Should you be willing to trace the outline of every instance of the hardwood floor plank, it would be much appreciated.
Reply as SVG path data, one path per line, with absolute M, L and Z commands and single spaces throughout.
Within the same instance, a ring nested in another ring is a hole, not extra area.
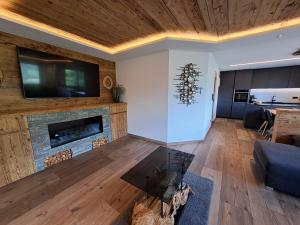
M 205 167 L 218 171 L 222 171 L 223 165 L 224 152 L 223 151 L 224 147 L 220 145 L 216 144 L 212 145 L 205 163 Z
M 298 225 L 300 220 L 300 206 L 297 204 L 291 203 L 290 201 L 286 201 L 282 200 L 281 199 L 280 204 L 286 217 L 288 222 L 292 225 Z
M 253 219 L 253 224 L 256 225 L 276 225 L 275 221 L 274 221 L 270 212 L 267 208 L 260 205 L 259 204 L 251 203 L 251 208 Z
M 237 134 L 238 140 L 249 141 L 251 141 L 251 138 L 248 133 L 247 130 L 241 129 L 237 129 Z
M 278 199 L 275 195 L 274 193 L 275 191 L 264 189 L 263 192 L 263 196 L 266 202 L 267 207 L 271 210 L 280 214 L 284 214 L 283 210 L 282 209 Z
M 272 219 L 274 222 L 274 224 L 279 225 L 293 225 L 288 221 L 287 217 L 283 214 L 272 211 L 271 210 L 271 215 Z
M 219 225 L 252 225 L 252 218 L 250 213 L 241 208 L 238 208 L 234 206 L 229 203 L 221 201 L 221 219 Z
M 245 175 L 246 179 L 246 183 L 248 191 L 250 203 L 251 205 L 251 203 L 259 205 L 263 207 L 267 207 L 266 204 L 266 203 L 262 197 L 261 192 L 260 190 L 264 188 L 262 181 L 261 181 L 254 175 L 254 171 L 252 163 L 249 158 L 244 158 L 243 161 L 243 171 Z
M 192 154 L 195 154 L 195 152 L 197 148 L 199 143 L 186 143 L 188 144 L 184 144 L 173 146 L 175 147 L 171 146 L 170 147 L 170 148 L 180 150 L 180 151 Z
M 202 171 L 201 176 L 211 179 L 214 183 L 214 185 L 211 203 L 210 209 L 209 224 L 210 225 L 217 225 L 219 224 L 220 206 L 220 198 L 222 179 L 222 172 L 218 171 L 205 167 L 204 167 Z

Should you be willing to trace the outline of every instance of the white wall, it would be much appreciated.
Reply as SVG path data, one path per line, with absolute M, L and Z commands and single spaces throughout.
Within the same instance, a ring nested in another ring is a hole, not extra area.
M 125 86 L 126 90 L 124 101 L 128 103 L 128 133 L 160 141 L 167 142 L 167 124 L 168 102 L 168 65 L 169 61 L 168 56 L 168 51 L 162 52 L 140 57 L 127 60 L 119 61 L 116 64 L 117 81 Z
M 213 55 L 210 53 L 191 51 L 177 50 L 171 50 L 131 59 L 116 62 L 117 81 L 125 86 L 126 89 L 125 100 L 128 104 L 128 133 L 168 143 L 188 141 L 203 140 L 211 125 L 213 106 L 212 96 L 213 92 L 215 73 L 219 71 Z M 199 86 L 203 88 L 201 93 L 196 96 L 197 103 L 189 106 L 178 104 L 179 100 L 174 97 L 176 89 L 174 85 L 176 83 L 174 80 L 176 74 L 180 73 L 179 67 L 184 66 L 189 63 L 196 63 L 203 75 L 200 77 Z
M 169 77 L 168 100 L 168 143 L 176 142 L 200 140 L 204 140 L 205 137 L 211 125 L 213 104 L 212 98 L 214 83 L 214 78 L 215 72 L 219 72 L 217 65 L 212 54 L 208 53 L 190 51 L 176 50 L 170 50 L 169 59 Z M 200 77 L 198 82 L 199 86 L 203 88 L 202 93 L 196 95 L 196 103 L 189 106 L 182 104 L 178 104 L 180 101 L 173 96 L 177 88 L 172 84 L 176 83 L 174 80 L 175 76 L 181 72 L 177 69 L 189 63 L 197 64 L 203 76 Z

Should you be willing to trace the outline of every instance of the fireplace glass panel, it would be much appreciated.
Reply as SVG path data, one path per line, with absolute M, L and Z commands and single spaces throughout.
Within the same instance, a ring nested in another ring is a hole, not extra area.
M 88 137 L 103 132 L 103 127 L 102 116 L 96 116 L 98 117 L 93 117 L 76 120 L 58 123 L 48 125 L 48 130 L 50 138 L 50 144 L 52 148 L 68 143 Z

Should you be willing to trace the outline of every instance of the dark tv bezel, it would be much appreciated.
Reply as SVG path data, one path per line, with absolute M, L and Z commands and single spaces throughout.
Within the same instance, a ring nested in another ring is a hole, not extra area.
M 100 98 L 101 96 L 101 88 L 100 81 L 101 83 L 100 72 L 100 68 L 99 64 L 98 64 L 87 62 L 80 60 L 67 57 L 60 55 L 50 53 L 43 51 L 36 50 L 24 47 L 18 46 L 16 46 L 17 60 L 19 72 L 20 79 L 21 81 L 23 98 L 29 100 L 48 99 L 71 99 L 76 98 L 74 99 Z M 66 59 L 74 60 L 79 61 L 84 63 L 88 63 L 92 64 L 97 65 L 98 69 L 98 83 L 99 95 L 97 96 L 93 96 L 75 97 L 27 97 L 25 94 L 25 90 L 23 82 L 23 78 L 21 68 L 19 54 L 20 53 L 19 49 L 22 49 L 20 48 L 25 49 L 32 51 L 44 53 L 53 55 L 63 57 Z

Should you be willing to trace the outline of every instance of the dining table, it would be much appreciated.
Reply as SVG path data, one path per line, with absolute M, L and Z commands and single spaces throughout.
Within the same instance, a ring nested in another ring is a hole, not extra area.
M 300 109 L 294 108 L 288 108 L 290 109 L 284 108 L 275 108 L 271 109 L 265 109 L 267 110 L 273 114 L 275 117 L 276 115 L 278 110 L 293 111 L 298 110 Z
M 272 113 L 270 114 L 276 115 L 277 109 L 277 108 L 273 109 L 266 109 L 270 112 Z
M 300 108 L 284 108 L 280 107 L 282 108 L 265 109 L 272 113 L 274 117 L 274 123 L 272 131 L 272 140 L 273 142 L 277 142 L 288 143 L 287 140 L 291 140 L 294 136 L 299 136 L 300 130 Z

